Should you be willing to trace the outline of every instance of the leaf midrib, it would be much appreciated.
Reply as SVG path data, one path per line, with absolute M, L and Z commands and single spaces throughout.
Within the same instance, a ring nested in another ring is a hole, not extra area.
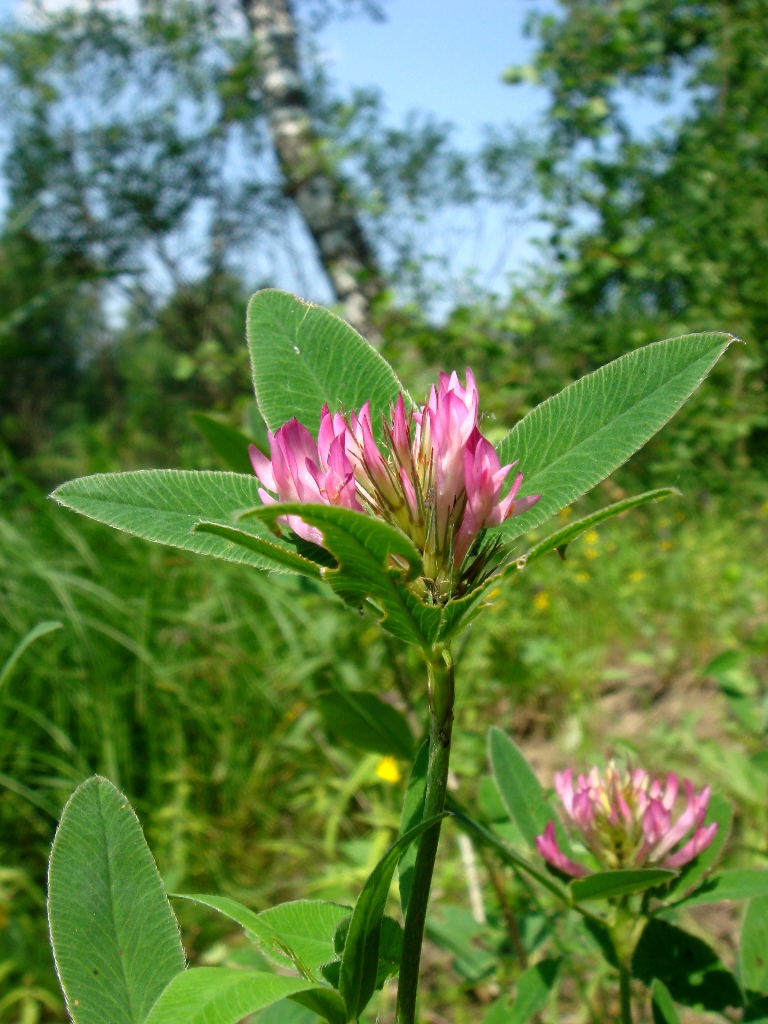
M 107 837 L 107 828 L 102 805 L 102 787 L 97 782 L 97 801 L 99 816 L 104 842 L 108 886 L 110 895 L 109 911 L 113 926 L 114 934 L 116 941 L 117 953 L 126 993 L 130 1018 L 137 1024 L 141 1024 L 134 1011 L 131 989 L 126 972 L 124 959 L 121 953 L 113 893 L 113 874 L 110 855 L 110 847 Z

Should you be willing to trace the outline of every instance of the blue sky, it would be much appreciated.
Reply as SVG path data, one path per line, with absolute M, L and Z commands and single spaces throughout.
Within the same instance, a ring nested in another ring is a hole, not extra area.
M 327 71 L 343 95 L 356 86 L 375 86 L 384 95 L 389 123 L 400 124 L 409 111 L 419 108 L 457 126 L 453 142 L 471 149 L 479 138 L 481 125 L 512 122 L 533 126 L 546 101 L 545 91 L 528 85 L 510 87 L 501 82 L 502 71 L 511 64 L 524 63 L 533 52 L 533 42 L 524 36 L 524 23 L 532 9 L 555 9 L 555 0 L 383 0 L 386 18 L 382 23 L 363 16 L 331 20 L 317 40 Z M 514 239 L 509 239 L 509 228 L 496 211 L 484 214 L 480 226 L 463 212 L 447 215 L 448 224 L 435 226 L 435 250 L 452 251 L 452 273 L 478 271 L 483 284 L 497 284 L 496 267 L 514 268 L 533 254 L 528 241 L 533 224 L 517 226 Z M 299 280 L 280 283 L 316 292 L 316 298 L 324 299 L 326 288 L 300 238 L 296 239 L 300 262 L 310 264 Z M 20 0 L 0 0 L 0 21 L 22 8 Z M 62 6 L 67 0 L 44 0 L 44 5 Z
M 322 32 L 321 41 L 331 72 L 341 86 L 377 85 L 382 91 L 393 119 L 400 120 L 407 111 L 416 107 L 436 113 L 441 118 L 454 122 L 461 130 L 462 142 L 474 142 L 477 127 L 486 122 L 501 123 L 512 120 L 519 123 L 532 123 L 543 108 L 547 97 L 542 89 L 526 85 L 511 87 L 502 83 L 501 74 L 511 64 L 526 63 L 533 51 L 533 41 L 524 36 L 525 19 L 533 9 L 554 9 L 553 2 L 537 3 L 532 0 L 390 0 L 386 4 L 387 20 L 381 24 L 364 17 L 333 22 Z
M 454 142 L 470 150 L 477 144 L 483 124 L 504 125 L 510 123 L 533 130 L 547 102 L 546 90 L 529 85 L 508 86 L 502 83 L 501 74 L 508 65 L 526 63 L 534 53 L 535 41 L 527 37 L 523 28 L 532 11 L 558 11 L 557 0 L 383 0 L 386 17 L 382 23 L 363 16 L 331 20 L 316 40 L 328 73 L 342 95 L 356 87 L 375 86 L 384 96 L 388 122 L 399 125 L 409 111 L 419 109 L 456 125 Z M 497 208 L 481 212 L 447 211 L 430 226 L 432 251 L 439 256 L 450 254 L 450 275 L 455 299 L 462 280 L 473 279 L 478 286 L 504 292 L 506 273 L 518 271 L 536 255 L 532 241 L 543 228 L 531 216 L 520 218 Z M 298 225 L 293 245 L 293 263 L 280 257 L 279 284 L 321 300 L 330 298 L 326 281 L 315 260 L 310 243 Z M 659 108 L 631 99 L 631 117 L 637 127 L 658 121 Z M 0 22 L 20 9 L 23 0 L 0 0 Z M 61 6 L 68 0 L 44 0 L 44 5 Z M 111 0 L 116 4 L 130 4 L 132 0 Z

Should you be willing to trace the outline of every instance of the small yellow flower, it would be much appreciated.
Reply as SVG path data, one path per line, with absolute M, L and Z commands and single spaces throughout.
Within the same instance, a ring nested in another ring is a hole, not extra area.
M 535 608 L 539 611 L 546 611 L 548 608 L 550 603 L 548 594 L 544 591 L 540 591 L 534 596 L 533 603 Z
M 376 775 L 383 781 L 392 784 L 398 783 L 401 779 L 401 773 L 397 762 L 394 757 L 387 755 L 380 760 L 376 768 Z
M 599 541 L 599 536 L 598 532 L 594 530 L 589 530 L 584 536 L 585 543 L 589 545 L 596 545 Z
M 672 542 L 667 540 L 663 540 L 659 546 L 662 551 L 668 551 L 672 550 L 673 546 Z
M 576 573 L 574 579 L 575 577 L 576 582 L 580 583 L 584 583 L 589 581 L 590 577 L 588 573 L 582 571 Z
M 639 569 L 637 569 L 632 571 L 629 575 L 629 580 L 634 583 L 638 583 L 645 578 L 645 572 Z
M 587 548 L 584 553 L 585 557 L 590 560 L 592 560 L 598 557 L 600 553 L 596 548 Z
M 565 520 L 569 519 L 572 515 L 573 511 L 572 507 L 565 507 L 560 511 L 559 516 L 560 520 Z

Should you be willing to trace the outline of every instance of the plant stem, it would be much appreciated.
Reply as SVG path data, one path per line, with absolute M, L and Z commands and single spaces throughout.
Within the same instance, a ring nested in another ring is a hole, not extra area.
M 424 833 L 419 841 L 410 896 L 405 919 L 401 967 L 398 988 L 396 1024 L 415 1024 L 415 1017 L 422 943 L 431 884 L 441 827 L 439 823 Z M 448 650 L 444 648 L 428 659 L 430 714 L 429 752 L 423 817 L 428 818 L 444 810 L 448 776 L 454 692 L 453 664 Z
M 620 963 L 619 970 L 620 998 L 621 1020 L 621 1024 L 632 1024 L 631 996 L 630 979 L 631 975 L 628 967 Z

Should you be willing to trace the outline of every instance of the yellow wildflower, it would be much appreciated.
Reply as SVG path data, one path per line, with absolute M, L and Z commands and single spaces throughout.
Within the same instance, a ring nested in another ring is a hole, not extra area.
M 376 774 L 378 778 L 385 782 L 392 784 L 398 783 L 401 779 L 401 773 L 397 762 L 394 757 L 387 755 L 380 760 L 376 768 Z

